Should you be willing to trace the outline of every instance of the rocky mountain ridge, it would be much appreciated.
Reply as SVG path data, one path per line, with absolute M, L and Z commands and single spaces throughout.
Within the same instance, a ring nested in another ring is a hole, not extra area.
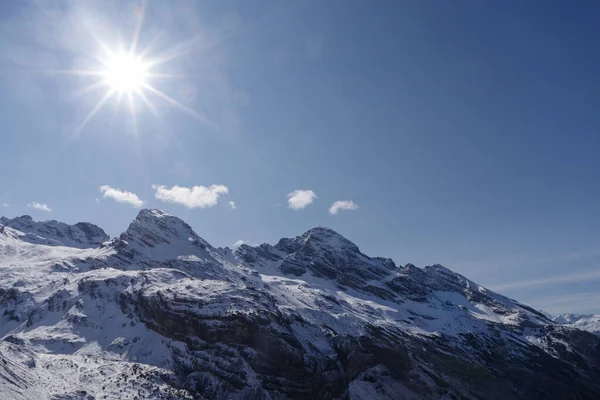
M 28 215 L 24 215 L 13 219 L 9 219 L 5 217 L 0 217 L 0 229 L 11 228 L 18 232 L 20 240 L 35 244 L 40 244 L 52 246 L 64 246 L 80 248 L 90 248 L 97 247 L 102 243 L 110 239 L 108 235 L 99 227 L 93 224 L 82 222 L 72 225 L 52 220 L 43 222 L 39 222 L 33 221 L 32 217 Z
M 107 398 L 170 399 L 425 399 L 600 398 L 600 337 L 558 324 L 539 311 L 489 290 L 438 264 L 421 269 L 410 264 L 398 267 L 391 259 L 365 256 L 357 246 L 329 228 L 314 228 L 295 238 L 284 238 L 274 245 L 215 248 L 200 237 L 183 221 L 160 210 L 142 210 L 124 233 L 110 241 L 97 230 L 85 240 L 71 228 L 60 225 L 63 242 L 55 243 L 57 232 L 32 221 L 20 224 L 3 219 L 0 237 L 0 398 L 95 399 Z M 28 232 L 42 239 L 29 240 Z

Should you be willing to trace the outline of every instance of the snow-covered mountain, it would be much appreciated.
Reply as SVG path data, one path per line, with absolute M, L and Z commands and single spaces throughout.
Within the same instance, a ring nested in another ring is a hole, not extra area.
M 109 236 L 98 226 L 88 223 L 78 223 L 74 225 L 68 225 L 54 220 L 42 222 L 33 221 L 31 216 L 25 215 L 13 219 L 9 219 L 4 217 L 0 217 L 0 226 L 11 228 L 14 230 L 11 234 L 18 235 L 21 241 L 52 246 L 66 246 L 80 248 L 89 248 L 96 247 L 105 241 L 109 240 Z
M 595 334 L 600 335 L 600 315 L 584 314 L 560 314 L 553 318 L 554 322 L 558 324 L 568 325 L 572 327 L 590 332 Z
M 276 245 L 242 246 L 235 249 L 212 247 L 180 219 L 158 210 L 142 210 L 124 233 L 109 241 L 101 229 L 89 224 L 65 225 L 54 221 L 38 223 L 26 217 L 1 220 L 0 235 L 0 398 L 14 399 L 364 399 L 531 399 L 600 398 L 600 337 L 553 322 L 545 314 L 489 290 L 440 265 L 418 268 L 413 265 L 397 266 L 391 259 L 365 256 L 356 245 L 330 229 L 315 228 L 295 238 L 281 239 Z

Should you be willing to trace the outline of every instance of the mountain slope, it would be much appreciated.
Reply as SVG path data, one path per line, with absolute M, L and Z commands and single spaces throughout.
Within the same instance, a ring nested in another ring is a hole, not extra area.
M 396 266 L 392 260 L 364 255 L 357 246 L 329 228 L 315 228 L 295 238 L 281 239 L 276 245 L 242 246 L 234 250 L 212 247 L 181 220 L 159 210 L 142 210 L 123 234 L 92 249 L 25 240 L 15 224 L 0 233 L 0 358 L 0 398 L 25 398 L 77 399 L 133 397 L 162 398 L 253 399 L 423 399 L 600 398 L 600 337 L 557 324 L 538 311 L 486 289 L 440 265 L 418 268 L 412 265 Z M 43 239 L 54 240 L 51 234 L 38 229 L 36 235 Z M 102 370 L 111 379 L 97 379 Z

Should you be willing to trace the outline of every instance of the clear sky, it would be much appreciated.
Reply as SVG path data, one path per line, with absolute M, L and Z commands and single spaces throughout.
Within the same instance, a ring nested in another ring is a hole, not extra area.
M 358 244 L 363 252 L 421 266 L 438 262 L 492 289 L 549 312 L 600 312 L 600 216 L 598 209 L 600 190 L 600 57 L 599 2 L 531 1 L 224 1 L 150 0 L 146 3 L 120 1 L 0 1 L 0 214 L 11 217 L 28 213 L 38 220 L 55 219 L 70 223 L 85 220 L 101 225 L 111 236 L 122 232 L 141 206 L 161 208 L 184 219 L 214 246 L 230 246 L 241 239 L 254 245 L 300 234 L 314 226 L 329 226 Z M 139 26 L 137 45 L 131 56 L 129 50 Z

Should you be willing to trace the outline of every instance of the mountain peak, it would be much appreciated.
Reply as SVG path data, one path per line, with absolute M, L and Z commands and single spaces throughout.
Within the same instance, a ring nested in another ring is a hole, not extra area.
M 583 314 L 567 313 L 565 314 L 560 314 L 553 317 L 552 320 L 557 323 L 562 324 L 573 324 L 579 321 L 584 319 L 588 319 L 594 316 L 593 314 Z
M 313 243 L 317 244 L 321 247 L 325 246 L 340 250 L 348 250 L 354 252 L 359 252 L 359 248 L 352 242 L 337 232 L 332 229 L 324 227 L 316 227 L 309 230 L 296 239 L 304 243 Z
M 172 215 L 160 209 L 144 209 L 140 210 L 136 218 L 136 219 L 157 218 L 159 218 L 168 217 Z
M 182 251 L 187 252 L 190 247 L 210 247 L 210 245 L 196 234 L 191 227 L 185 221 L 166 212 L 158 209 L 142 209 L 131 223 L 126 231 L 120 235 L 121 246 L 125 245 L 131 250 L 157 258 L 162 259 L 183 255 Z
M 339 233 L 332 229 L 327 227 L 318 226 L 310 229 L 304 233 L 304 235 L 311 234 L 333 234 L 341 236 Z
M 197 234 L 192 229 L 185 221 L 166 212 L 158 209 L 142 209 L 131 223 L 128 228 L 121 236 L 126 236 L 129 238 L 142 238 L 145 244 L 150 246 L 162 243 L 169 243 L 173 240 L 184 238 L 186 240 L 190 237 L 196 238 Z
M 274 248 L 289 254 L 294 253 L 302 248 L 312 248 L 315 250 L 319 249 L 333 251 L 337 253 L 343 253 L 345 252 L 356 253 L 360 252 L 356 245 L 332 229 L 324 227 L 315 227 L 310 229 L 301 235 L 294 238 L 281 238 Z
M 34 222 L 32 217 L 29 215 L 21 215 L 23 216 L 19 216 L 12 219 L 5 217 L 0 217 L 0 224 L 7 226 L 18 224 L 24 224 L 28 225 Z M 51 221 L 45 221 L 48 222 L 53 222 Z

